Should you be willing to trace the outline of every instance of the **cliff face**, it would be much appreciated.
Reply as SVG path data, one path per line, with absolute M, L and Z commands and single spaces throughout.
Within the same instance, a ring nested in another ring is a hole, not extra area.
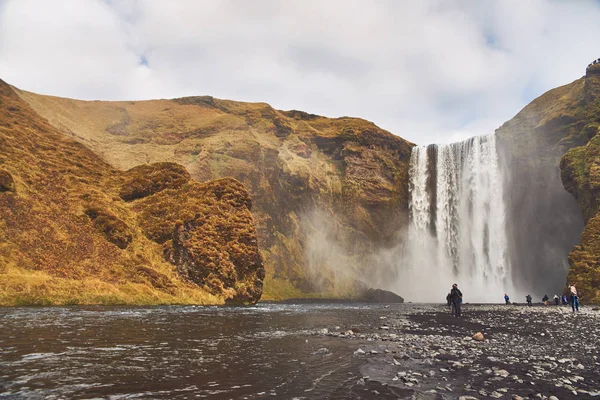
M 407 226 L 408 166 L 412 144 L 364 120 L 349 118 L 330 119 L 297 111 L 281 112 L 261 103 L 242 103 L 203 97 L 134 102 L 87 102 L 38 95 L 17 90 L 20 97 L 66 136 L 72 137 L 98 154 L 113 167 L 123 170 L 148 163 L 175 162 L 184 166 L 194 179 L 203 181 L 232 176 L 247 187 L 254 202 L 253 215 L 257 224 L 259 244 L 266 266 L 265 293 L 268 298 L 298 297 L 309 294 L 344 295 L 354 292 L 360 281 L 372 284 L 384 282 L 378 274 L 390 275 L 373 262 L 372 254 L 397 244 L 399 232 Z M 179 225 L 171 246 L 185 242 L 186 236 L 201 228 L 201 224 L 192 219 Z M 167 251 L 172 260 L 188 260 L 188 253 L 173 248 Z M 153 232 L 161 241 L 167 236 L 161 232 Z M 137 197 L 134 189 L 128 196 Z
M 37 114 L 4 82 L 0 82 L 0 305 L 23 304 L 98 304 L 221 303 L 225 301 L 252 303 L 260 298 L 264 273 L 250 210 L 249 195 L 240 182 L 230 179 L 201 184 L 193 180 L 183 168 L 171 163 L 155 164 L 124 172 L 117 171 L 80 143 L 66 137 Z M 211 231 L 227 230 L 228 234 L 212 241 Z M 187 257 L 173 257 L 177 251 Z
M 568 278 L 569 282 L 576 282 L 583 301 L 600 302 L 600 146 L 600 65 L 595 65 L 587 69 L 584 90 L 584 99 L 583 103 L 586 123 L 582 131 L 584 145 L 570 149 L 561 160 L 561 174 L 565 187 L 577 200 L 582 210 L 586 225 L 581 238 L 581 243 L 575 247 L 569 255 L 570 268 Z
M 551 90 L 535 100 L 496 131 L 500 142 L 504 165 L 507 172 L 506 181 L 510 195 L 508 217 L 511 222 L 511 254 L 513 265 L 520 271 L 522 287 L 538 294 L 563 291 L 563 287 L 552 287 L 551 282 L 563 282 L 568 268 L 569 280 L 579 282 L 584 299 L 598 301 L 598 293 L 591 289 L 591 275 L 598 274 L 598 253 L 595 249 L 599 240 L 589 235 L 594 229 L 592 217 L 597 211 L 597 197 L 593 189 L 594 166 L 598 161 L 594 146 L 597 139 L 599 111 L 597 97 L 600 92 L 599 75 L 587 73 L 585 77 L 570 84 Z M 567 265 L 563 265 L 565 256 L 570 252 Z M 584 277 L 583 269 L 590 276 Z M 581 234 L 581 246 L 577 243 Z M 575 195 L 576 202 L 568 193 Z

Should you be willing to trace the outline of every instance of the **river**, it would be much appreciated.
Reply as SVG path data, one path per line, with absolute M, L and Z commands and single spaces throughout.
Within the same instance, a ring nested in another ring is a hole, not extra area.
M 412 305 L 326 304 L 260 304 L 252 307 L 205 307 L 183 306 L 148 307 L 100 307 L 0 308 L 0 398 L 29 399 L 72 399 L 95 398 L 123 399 L 140 398 L 164 399 L 181 398 L 247 399 L 264 398 L 373 398 L 386 391 L 377 382 L 363 383 L 361 369 L 369 361 L 353 353 L 364 340 L 346 341 L 314 333 L 323 329 L 342 331 L 352 328 L 356 331 L 371 332 L 378 328 L 373 323 L 393 311 L 403 315 Z

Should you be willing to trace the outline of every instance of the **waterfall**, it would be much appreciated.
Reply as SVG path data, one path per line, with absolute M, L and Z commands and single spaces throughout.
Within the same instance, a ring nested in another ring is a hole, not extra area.
M 401 274 L 403 294 L 414 301 L 443 301 L 452 284 L 456 282 L 464 293 L 466 302 L 501 302 L 504 293 L 513 291 L 507 247 L 506 212 L 494 135 L 475 137 L 462 142 L 444 145 L 417 146 L 412 150 L 409 173 L 409 211 L 410 221 L 405 259 L 408 265 L 404 265 Z

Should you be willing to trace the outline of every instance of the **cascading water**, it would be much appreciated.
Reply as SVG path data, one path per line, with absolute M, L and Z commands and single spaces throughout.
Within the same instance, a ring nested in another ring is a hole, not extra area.
M 502 184 L 494 135 L 471 138 L 463 142 L 446 145 L 416 146 L 412 151 L 409 170 L 410 180 L 409 184 L 410 198 L 409 211 L 410 219 L 407 258 L 409 265 L 403 268 L 402 278 L 403 294 L 415 301 L 442 301 L 454 282 L 458 283 L 465 296 L 465 301 L 476 302 L 500 302 L 505 292 L 513 292 L 507 248 L 507 236 Z

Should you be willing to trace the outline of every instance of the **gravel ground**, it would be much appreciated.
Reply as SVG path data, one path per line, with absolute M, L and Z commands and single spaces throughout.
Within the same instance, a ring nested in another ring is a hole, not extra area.
M 417 306 L 406 312 L 392 312 L 387 316 L 381 316 L 371 321 L 372 330 L 368 332 L 357 332 L 350 329 L 331 331 L 324 329 L 314 334 L 336 337 L 341 340 L 356 341 L 356 349 L 353 356 L 363 359 L 362 376 L 350 390 L 354 398 L 481 399 L 493 398 L 512 399 L 526 398 L 559 399 L 600 397 L 600 312 L 590 307 L 582 307 L 579 313 L 572 313 L 570 307 L 558 306 L 474 305 L 464 304 L 462 318 L 455 318 L 442 306 L 429 305 Z M 471 337 L 478 332 L 484 333 L 484 341 L 476 341 Z

